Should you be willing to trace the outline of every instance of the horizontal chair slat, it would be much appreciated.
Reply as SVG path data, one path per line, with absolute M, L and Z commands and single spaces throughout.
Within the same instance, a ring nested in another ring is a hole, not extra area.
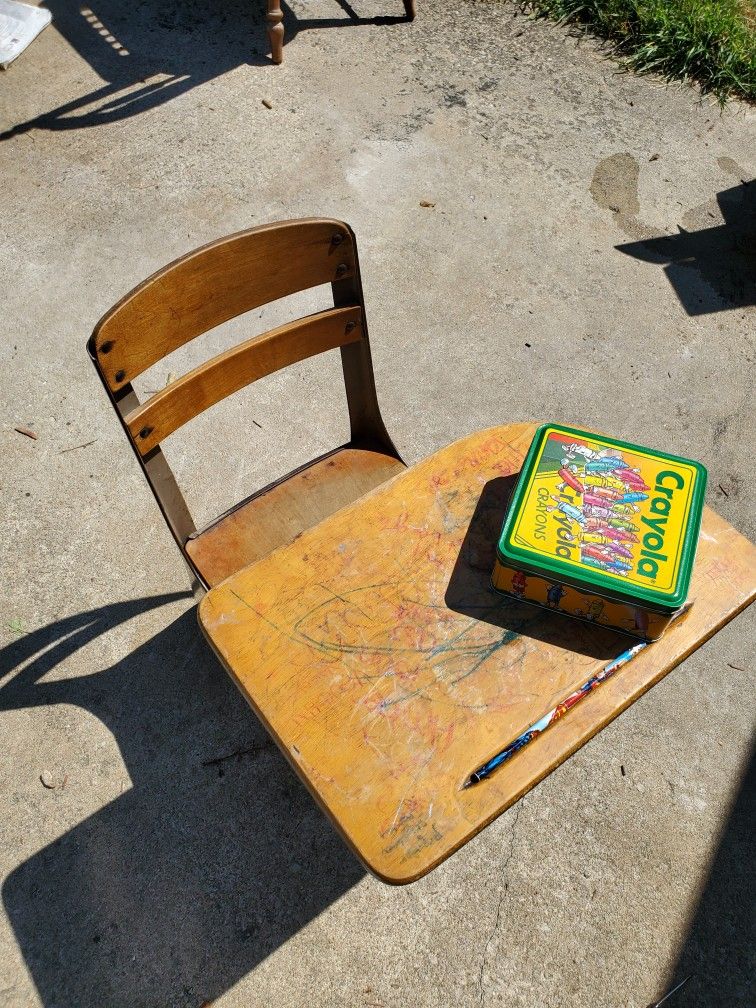
M 230 319 L 265 304 L 300 291 L 353 276 L 356 266 L 353 237 L 348 227 L 336 220 L 314 219 L 267 225 L 227 237 L 198 249 L 153 275 L 119 302 L 98 324 L 94 333 L 94 349 L 99 368 L 112 392 L 118 391 L 158 361 L 187 342 Z
M 165 438 L 191 419 L 245 386 L 289 365 L 325 351 L 359 341 L 363 333 L 361 308 L 357 306 L 330 309 L 287 324 L 243 343 L 213 358 L 172 383 L 125 416 L 124 421 L 140 454 L 144 457 Z

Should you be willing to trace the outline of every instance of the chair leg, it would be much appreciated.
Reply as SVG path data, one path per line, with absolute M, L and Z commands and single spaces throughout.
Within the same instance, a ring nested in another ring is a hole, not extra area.
M 416 7 L 415 0 L 403 0 L 403 1 L 408 21 L 414 20 L 416 16 Z
M 282 23 L 283 17 L 283 13 L 280 6 L 280 0 L 267 0 L 267 4 L 268 8 L 266 18 L 268 25 L 268 35 L 271 49 L 272 61 L 276 64 L 281 64 L 283 59 L 283 50 L 284 28 Z M 406 2 L 414 2 L 414 0 L 406 0 Z

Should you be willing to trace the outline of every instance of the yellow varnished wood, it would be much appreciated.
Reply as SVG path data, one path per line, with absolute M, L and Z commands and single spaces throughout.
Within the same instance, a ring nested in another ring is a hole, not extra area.
M 172 382 L 124 417 L 124 422 L 139 452 L 145 456 L 164 439 L 187 422 L 228 396 L 267 375 L 311 356 L 355 342 L 361 338 L 361 310 L 358 306 L 331 309 L 294 321 L 246 341 L 213 358 Z
M 357 855 L 378 876 L 391 883 L 411 882 L 433 868 L 524 794 L 752 600 L 755 592 L 756 549 L 717 515 L 706 509 L 691 592 L 696 601 L 689 615 L 487 781 L 464 792 L 460 786 L 469 773 L 630 644 L 627 637 L 495 595 L 489 587 L 493 550 L 506 499 L 535 429 L 525 424 L 484 431 L 451 445 L 212 589 L 199 606 L 200 622 L 210 642 L 265 725 Z
M 383 452 L 346 446 L 304 467 L 292 475 L 237 507 L 187 542 L 186 551 L 208 586 L 213 586 L 240 569 L 295 539 L 298 535 L 405 469 L 404 462 Z
M 267 303 L 308 288 L 352 276 L 357 266 L 351 231 L 341 222 L 327 218 L 273 223 L 225 237 L 196 250 L 160 270 L 128 294 L 101 319 L 94 331 L 94 350 L 100 370 L 110 389 L 116 392 L 175 349 L 225 321 Z

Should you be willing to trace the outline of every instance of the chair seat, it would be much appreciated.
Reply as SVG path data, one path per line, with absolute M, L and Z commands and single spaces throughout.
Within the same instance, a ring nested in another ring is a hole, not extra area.
M 242 568 L 258 560 L 280 546 L 288 545 L 301 533 L 406 469 L 405 464 L 394 456 L 377 451 L 347 445 L 311 463 L 244 502 L 187 541 L 185 550 L 211 588 Z

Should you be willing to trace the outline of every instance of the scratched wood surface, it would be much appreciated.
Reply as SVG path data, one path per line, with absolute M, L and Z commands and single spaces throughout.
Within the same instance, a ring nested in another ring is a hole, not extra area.
M 512 804 L 750 602 L 756 593 L 756 548 L 713 512 L 706 509 L 691 593 L 697 601 L 687 617 L 485 782 L 464 792 L 460 786 L 468 774 L 632 642 L 627 637 L 496 595 L 489 586 L 495 542 L 508 497 L 535 428 L 526 424 L 486 430 L 451 445 L 212 589 L 199 606 L 199 620 L 210 642 L 271 734 L 355 853 L 377 876 L 391 883 L 409 883 L 433 868 Z
M 291 542 L 305 529 L 312 527 L 341 508 L 351 503 L 406 468 L 402 461 L 386 453 L 346 446 L 311 464 L 238 507 L 186 543 L 186 551 L 208 585 L 214 586 L 238 570 L 271 553 L 274 549 Z

